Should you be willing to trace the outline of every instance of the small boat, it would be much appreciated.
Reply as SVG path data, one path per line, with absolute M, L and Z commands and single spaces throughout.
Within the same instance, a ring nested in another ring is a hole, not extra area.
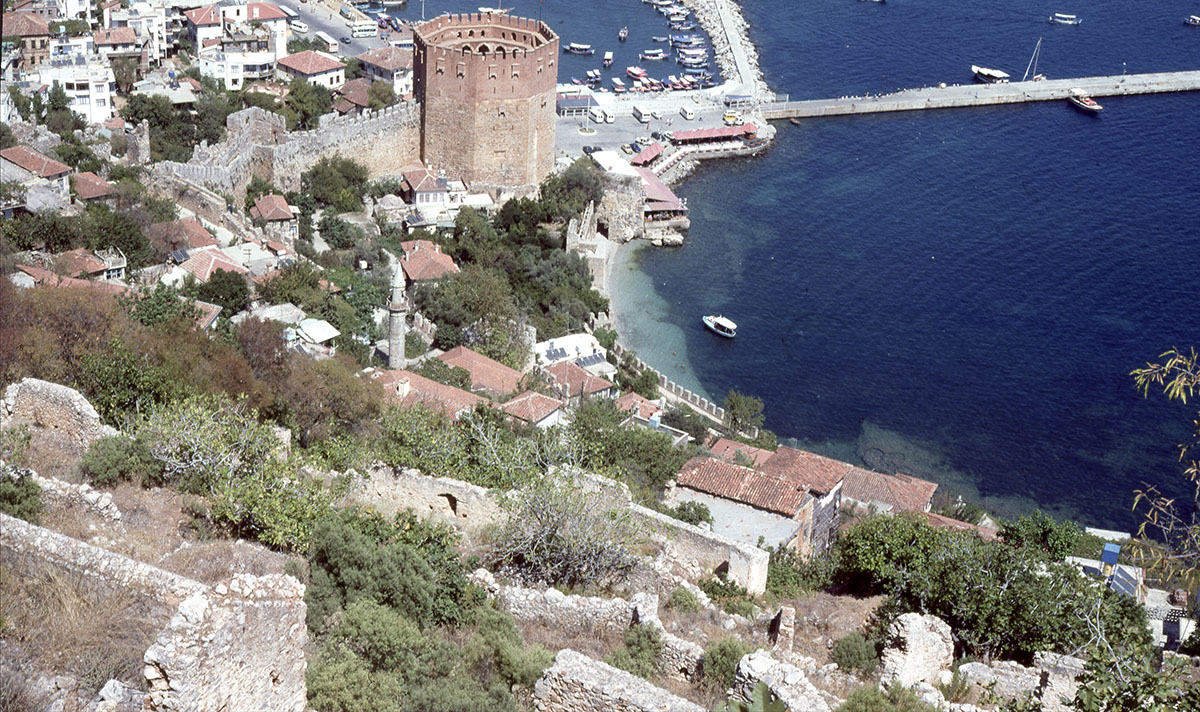
M 707 328 L 717 334 L 726 338 L 734 338 L 736 335 L 737 324 L 722 315 L 707 315 L 702 317 L 702 321 Z
M 697 25 L 693 22 L 674 22 L 670 24 L 670 29 L 678 31 L 691 31 L 696 29 Z
M 666 36 L 653 36 L 651 41 L 658 42 L 668 42 L 670 37 Z
M 612 66 L 614 60 L 612 51 L 606 51 L 603 60 L 603 66 L 607 68 Z
M 971 69 L 977 81 L 985 83 L 1008 83 L 1010 79 L 1010 75 L 1000 70 L 984 67 L 972 65 Z
M 1050 18 L 1050 22 L 1054 24 L 1071 25 L 1079 25 L 1083 21 L 1077 16 L 1072 14 L 1054 13 Z
M 658 49 L 651 50 L 646 50 L 640 53 L 639 57 L 643 60 L 663 60 L 668 59 L 669 55 L 664 50 Z
M 611 81 L 614 93 L 623 93 L 626 91 L 626 87 L 624 83 L 620 78 L 614 77 Z
M 618 38 L 620 41 L 624 41 L 627 39 L 629 32 L 628 27 L 623 27 L 618 33 Z
M 504 15 L 508 13 L 509 10 L 495 7 L 479 7 L 478 10 L 481 15 Z
M 647 72 L 643 69 L 636 66 L 632 66 L 627 68 L 626 72 L 628 76 L 635 79 L 639 79 L 647 77 Z
M 1040 56 L 1040 50 L 1042 43 L 1042 38 L 1039 38 L 1025 73 L 1022 78 L 1022 81 L 1029 79 L 1034 82 L 1046 80 L 1046 75 L 1037 73 L 1037 63 Z
M 1090 113 L 1100 113 L 1104 108 L 1082 90 L 1077 88 L 1071 90 L 1071 94 L 1067 99 L 1072 105 L 1081 110 Z
M 1184 20 L 1184 25 L 1195 26 L 1200 26 L 1200 15 L 1192 15 Z
M 879 3 L 884 3 L 887 1 L 885 0 L 860 0 L 863 1 Z
M 570 43 L 562 50 L 567 53 L 579 55 L 591 55 L 595 53 L 595 50 L 589 44 Z

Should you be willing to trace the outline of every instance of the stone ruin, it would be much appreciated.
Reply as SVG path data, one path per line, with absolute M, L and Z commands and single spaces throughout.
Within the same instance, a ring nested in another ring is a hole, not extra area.
M 66 386 L 32 378 L 26 378 L 7 387 L 0 403 L 0 429 L 15 429 L 26 426 L 30 433 L 30 452 L 35 466 L 44 454 L 53 453 L 59 458 L 72 462 L 77 461 L 93 442 L 103 437 L 117 435 L 117 430 L 104 424 L 96 410 L 81 393 Z

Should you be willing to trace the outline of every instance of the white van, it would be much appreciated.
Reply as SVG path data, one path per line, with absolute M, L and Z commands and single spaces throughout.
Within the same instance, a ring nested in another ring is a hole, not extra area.
M 306 23 L 299 21 L 292 21 L 289 26 L 293 32 L 301 34 L 306 34 L 309 30 L 309 29 Z
M 592 121 L 596 123 L 605 123 L 606 116 L 605 115 L 605 111 L 599 107 L 592 107 L 589 111 L 589 115 Z
M 691 108 L 686 106 L 680 107 L 680 113 L 682 117 L 686 120 L 693 120 L 696 116 L 696 112 Z
M 603 110 L 604 115 L 604 119 L 605 123 L 615 123 L 616 115 L 614 111 L 607 109 Z

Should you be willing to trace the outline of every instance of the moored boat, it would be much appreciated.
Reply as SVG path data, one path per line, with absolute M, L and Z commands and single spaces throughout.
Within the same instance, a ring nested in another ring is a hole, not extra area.
M 1080 25 L 1082 20 L 1077 16 L 1072 14 L 1054 13 L 1050 18 L 1050 22 L 1054 24 L 1071 25 Z
M 591 55 L 595 53 L 595 50 L 589 44 L 571 43 L 562 49 L 564 52 L 572 54 L 583 55 Z
M 1187 18 L 1184 21 L 1185 24 L 1191 26 L 1200 26 L 1200 15 L 1192 15 Z
M 721 315 L 704 315 L 702 319 L 703 324 L 711 331 L 726 338 L 733 338 L 736 336 L 737 324 L 728 318 Z
M 618 39 L 623 42 L 627 39 L 629 32 L 627 25 L 621 29 L 618 33 Z
M 603 60 L 603 66 L 607 68 L 607 67 L 611 67 L 614 61 L 613 52 L 611 51 L 606 51 Z
M 1008 83 L 1010 80 L 1010 75 L 1004 71 L 975 65 L 972 65 L 971 69 L 976 79 L 984 83 Z
M 669 56 L 663 49 L 654 49 L 652 50 L 646 50 L 640 53 L 639 57 L 643 60 L 666 60 Z
M 645 78 L 647 76 L 647 72 L 642 68 L 635 66 L 629 66 L 626 71 L 627 75 L 632 78 L 637 79 Z
M 1081 110 L 1090 113 L 1099 113 L 1103 110 L 1102 106 L 1089 96 L 1082 90 L 1077 88 L 1071 90 L 1071 94 L 1068 96 L 1068 100 L 1072 105 Z
M 668 36 L 653 36 L 651 41 L 658 42 L 668 42 L 669 38 Z

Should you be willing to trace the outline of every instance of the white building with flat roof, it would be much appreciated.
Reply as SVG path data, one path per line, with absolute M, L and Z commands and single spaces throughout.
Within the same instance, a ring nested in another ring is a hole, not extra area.
M 50 87 L 56 82 L 62 86 L 70 100 L 70 109 L 79 114 L 89 123 L 104 123 L 115 115 L 113 101 L 116 95 L 116 84 L 114 74 L 107 60 L 98 55 L 76 55 L 72 57 L 54 57 L 36 67 L 37 81 Z

